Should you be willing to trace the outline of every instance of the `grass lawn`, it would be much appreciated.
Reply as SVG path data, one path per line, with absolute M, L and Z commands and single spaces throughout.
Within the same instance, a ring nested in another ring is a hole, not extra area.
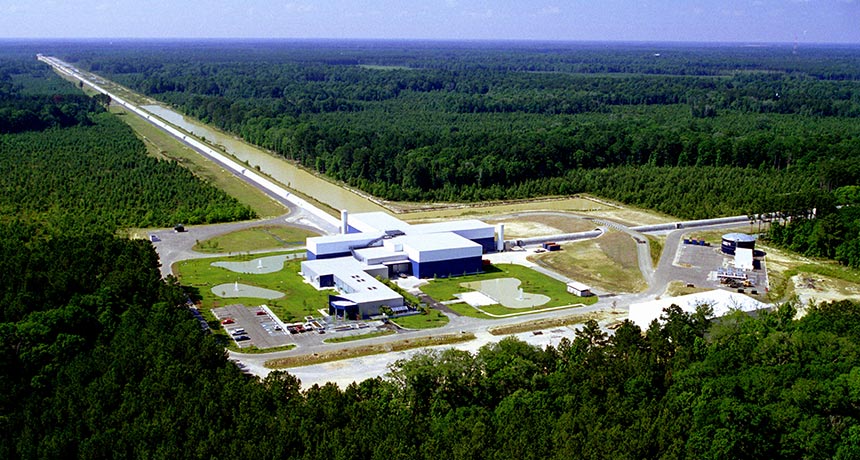
M 652 265 L 655 269 L 658 267 L 665 241 L 665 237 L 658 237 L 647 235 L 646 236 L 649 246 L 650 253 L 652 261 Z
M 548 276 L 521 265 L 509 264 L 499 264 L 485 267 L 485 273 L 481 274 L 433 280 L 419 288 L 426 294 L 438 301 L 455 300 L 454 294 L 472 290 L 461 285 L 463 283 L 489 280 L 499 278 L 515 278 L 521 281 L 520 287 L 527 293 L 540 294 L 550 297 L 550 302 L 529 310 L 508 308 L 497 305 L 482 308 L 489 313 L 501 315 L 526 311 L 538 311 L 545 308 L 557 307 L 580 303 L 589 304 L 597 302 L 597 298 L 580 298 L 567 292 L 565 284 Z M 466 304 L 455 304 L 450 306 L 455 312 L 481 318 L 487 318 Z
M 175 161 L 205 181 L 222 190 L 235 198 L 240 202 L 252 208 L 260 218 L 277 216 L 287 213 L 288 209 L 265 194 L 201 155 L 168 134 L 141 118 L 119 107 L 112 107 L 111 111 L 115 113 L 141 137 L 150 155 L 159 158 Z
M 259 254 L 254 256 L 244 255 L 227 257 L 196 259 L 179 262 L 174 267 L 174 272 L 182 285 L 193 290 L 202 302 L 202 307 L 208 309 L 229 304 L 243 304 L 247 306 L 266 304 L 284 322 L 297 321 L 308 315 L 318 315 L 317 309 L 327 306 L 329 291 L 319 291 L 302 280 L 298 273 L 300 269 L 300 260 L 287 261 L 281 271 L 265 274 L 241 274 L 219 267 L 215 267 L 210 264 L 216 261 L 244 261 L 275 254 Z M 283 297 L 272 300 L 257 298 L 223 298 L 212 293 L 211 288 L 217 285 L 237 282 L 242 284 L 270 289 L 284 293 Z
M 450 309 L 462 316 L 470 317 L 480 319 L 492 320 L 494 318 L 481 312 L 477 310 L 471 306 L 465 303 L 459 303 L 447 305 Z
M 282 226 L 260 226 L 217 236 L 197 243 L 193 248 L 196 251 L 206 253 L 231 253 L 246 252 L 258 250 L 287 248 L 304 245 L 307 237 L 319 236 L 318 233 L 301 228 Z
M 594 240 L 565 244 L 562 251 L 544 253 L 534 257 L 537 263 L 572 279 L 608 292 L 639 292 L 645 289 L 646 285 L 638 266 L 636 242 L 625 233 L 611 231 Z
M 406 329 L 425 329 L 441 327 L 449 323 L 449 318 L 441 312 L 430 308 L 427 314 L 421 314 L 398 317 L 390 320 L 392 322 Z

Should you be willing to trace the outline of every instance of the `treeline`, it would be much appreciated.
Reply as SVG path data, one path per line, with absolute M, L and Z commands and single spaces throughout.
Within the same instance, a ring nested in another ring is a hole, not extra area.
M 106 49 L 95 46 L 65 53 L 70 60 L 171 104 L 189 114 L 234 133 L 312 169 L 385 199 L 430 201 L 501 199 L 564 193 L 571 189 L 616 198 L 626 196 L 625 167 L 717 167 L 716 177 L 744 175 L 731 168 L 757 169 L 765 182 L 782 182 L 790 186 L 778 193 L 812 193 L 808 180 L 794 180 L 820 175 L 824 161 L 859 161 L 860 117 L 860 49 L 847 47 L 753 49 L 729 46 L 538 44 L 493 43 L 297 42 L 267 42 L 141 43 Z M 695 196 L 704 207 L 737 214 L 760 205 L 745 193 L 728 207 L 723 196 Z M 564 183 L 567 178 L 587 175 L 596 169 L 613 177 L 606 188 L 580 182 Z M 700 180 L 693 188 L 704 188 L 712 176 L 689 168 L 685 182 Z M 858 177 L 825 177 L 821 180 L 831 188 L 858 183 Z M 675 214 L 682 218 L 712 216 L 695 211 Z M 665 196 L 662 186 L 645 193 Z M 534 182 L 557 184 L 536 186 Z
M 858 185 L 842 187 L 827 195 L 814 206 L 809 206 L 805 212 L 783 213 L 779 221 L 771 225 L 767 235 L 769 242 L 808 256 L 833 259 L 852 268 L 860 268 L 860 194 Z
M 110 228 L 145 227 L 164 227 L 180 223 L 192 224 L 244 220 L 254 217 L 253 211 L 218 189 L 202 182 L 191 173 L 174 162 L 160 160 L 147 156 L 145 147 L 128 126 L 110 113 L 93 117 L 94 125 L 36 132 L 0 135 L 0 168 L 5 172 L 0 177 L 0 214 L 7 219 L 12 216 L 25 216 L 44 221 L 65 220 L 70 214 L 83 223 Z
M 244 220 L 254 217 L 253 211 L 214 187 L 204 183 L 176 163 L 156 159 L 147 155 L 146 148 L 127 125 L 104 110 L 105 98 L 63 94 L 47 95 L 39 93 L 54 86 L 38 83 L 39 78 L 56 79 L 58 84 L 79 91 L 53 74 L 42 74 L 40 69 L 33 73 L 17 73 L 15 79 L 18 83 L 0 96 L 0 184 L 0 219 L 7 221 L 21 218 L 64 226 L 73 220 L 79 225 L 91 225 L 105 228 L 162 227 L 181 223 L 192 224 Z M 23 116 L 17 120 L 30 120 L 22 125 L 1 118 L 8 113 L 17 114 L 25 113 L 38 114 L 30 118 Z M 21 64 L 24 72 L 30 67 L 10 58 L 3 68 L 9 69 Z
M 185 307 L 179 287 L 160 281 L 155 252 L 144 242 L 119 239 L 102 233 L 52 234 L 40 227 L 0 223 L 0 276 L 0 361 L 0 458 L 254 458 L 431 459 L 518 458 L 527 459 L 598 458 L 821 458 L 852 459 L 860 455 L 857 384 L 860 335 L 860 304 L 845 302 L 815 306 L 801 320 L 792 320 L 795 310 L 789 305 L 753 317 L 737 314 L 713 324 L 704 308 L 691 315 L 672 307 L 664 313 L 665 324 L 653 323 L 646 332 L 627 321 L 610 337 L 591 321 L 573 339 L 543 350 L 509 338 L 473 353 L 453 350 L 423 354 L 393 366 L 389 377 L 370 379 L 342 390 L 332 384 L 301 390 L 296 378 L 276 371 L 263 381 L 248 378 L 226 359 L 223 346 L 204 333 Z

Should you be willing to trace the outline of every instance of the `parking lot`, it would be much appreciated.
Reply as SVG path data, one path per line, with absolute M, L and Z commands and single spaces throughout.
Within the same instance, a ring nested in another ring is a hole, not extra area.
M 248 307 L 238 304 L 212 309 L 213 313 L 239 348 L 247 348 L 253 345 L 261 349 L 273 348 L 293 344 L 300 346 L 320 345 L 328 337 L 342 337 L 366 334 L 384 326 L 381 321 L 344 321 L 336 320 L 330 323 L 324 320 L 307 317 L 304 323 L 285 324 L 264 306 Z
M 239 348 L 246 348 L 253 345 L 261 349 L 279 347 L 294 343 L 285 326 L 265 308 L 261 306 L 248 308 L 243 305 L 230 305 L 223 307 L 211 310 L 220 321 L 230 337 L 235 341 Z
M 733 267 L 733 257 L 727 256 L 720 251 L 720 246 L 702 246 L 690 244 L 681 244 L 678 249 L 676 260 L 676 265 L 685 268 L 680 279 L 697 287 L 728 288 L 717 279 L 716 272 L 719 267 Z M 749 293 L 753 290 L 763 293 L 768 285 L 767 274 L 762 262 L 762 269 L 753 270 L 745 272 L 752 285 L 744 289 Z

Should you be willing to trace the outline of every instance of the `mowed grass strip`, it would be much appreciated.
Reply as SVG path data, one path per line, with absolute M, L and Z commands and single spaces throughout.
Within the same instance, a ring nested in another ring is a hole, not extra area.
M 334 351 L 274 359 L 265 362 L 265 367 L 272 369 L 279 369 L 303 366 L 373 355 L 407 350 L 411 349 L 467 342 L 476 339 L 473 333 L 461 333 L 459 334 L 450 334 L 405 340 L 382 344 L 360 346 Z
M 260 226 L 220 235 L 197 243 L 193 248 L 196 251 L 206 253 L 232 253 L 295 247 L 305 245 L 306 238 L 320 235 L 318 233 L 303 228 L 284 226 Z
M 395 334 L 395 331 L 378 331 L 365 334 L 355 335 L 325 339 L 324 342 L 327 343 L 340 343 L 349 342 L 367 339 Z
M 494 319 L 494 318 L 477 310 L 477 309 L 463 302 L 464 303 L 459 303 L 447 305 L 447 307 L 459 315 L 479 319 L 490 320 Z
M 260 218 L 279 216 L 288 212 L 288 208 L 275 201 L 267 195 L 201 155 L 183 143 L 141 118 L 119 107 L 112 106 L 111 111 L 119 115 L 120 119 L 130 126 L 143 140 L 150 155 L 159 158 L 175 161 L 205 181 L 222 190 L 243 204 L 252 208 Z
M 549 269 L 562 274 L 567 277 L 607 292 L 639 292 L 645 289 L 646 285 L 638 266 L 636 242 L 625 233 L 611 231 L 594 240 L 571 243 L 563 245 L 563 250 L 545 253 L 532 257 L 536 262 Z
M 291 322 L 299 320 L 308 315 L 318 316 L 318 309 L 326 307 L 330 291 L 319 291 L 304 281 L 299 274 L 301 260 L 288 260 L 281 271 L 264 274 L 243 274 L 210 265 L 217 261 L 245 261 L 284 253 L 265 253 L 254 255 L 245 255 L 187 260 L 174 264 L 174 272 L 182 285 L 193 290 L 201 300 L 203 308 L 209 309 L 230 304 L 243 304 L 247 306 L 255 306 L 265 304 L 284 322 Z M 283 297 L 272 300 L 257 298 L 225 298 L 212 293 L 212 287 L 223 284 L 232 284 L 238 281 L 242 284 L 270 289 L 284 293 Z
M 237 353 L 248 354 L 263 354 L 284 351 L 288 351 L 295 348 L 296 344 L 289 344 L 284 346 L 262 349 L 253 345 L 243 348 L 238 347 L 232 339 L 225 334 L 224 337 L 227 344 L 226 348 Z
M 652 265 L 655 269 L 659 264 L 665 241 L 665 237 L 658 237 L 647 235 L 646 236 L 649 246 L 650 253 L 652 261 Z
M 592 319 L 596 320 L 602 317 L 597 311 L 584 314 L 570 315 L 562 317 L 537 320 L 514 324 L 494 327 L 488 329 L 489 333 L 496 336 L 508 335 L 532 331 L 585 323 L 587 321 Z
M 407 329 L 427 329 L 441 327 L 449 323 L 449 318 L 441 312 L 437 310 L 430 309 L 426 314 L 419 314 L 392 318 L 390 321 L 401 327 Z

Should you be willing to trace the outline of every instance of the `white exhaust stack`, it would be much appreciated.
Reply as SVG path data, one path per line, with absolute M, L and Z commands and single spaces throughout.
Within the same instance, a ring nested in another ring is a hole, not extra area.
M 341 210 L 341 234 L 347 234 L 348 232 L 348 211 L 344 209 L 345 210 Z
M 505 248 L 504 233 L 504 224 L 499 224 L 497 228 L 498 232 L 497 247 L 497 251 L 500 252 L 504 252 Z

